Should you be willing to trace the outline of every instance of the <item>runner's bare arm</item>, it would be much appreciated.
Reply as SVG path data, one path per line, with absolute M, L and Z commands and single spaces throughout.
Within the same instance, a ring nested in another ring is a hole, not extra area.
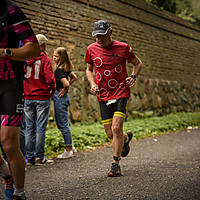
M 93 68 L 92 64 L 87 63 L 86 75 L 91 87 L 90 92 L 91 90 L 91 93 L 95 95 L 96 94 L 98 89 L 96 84 L 95 81 L 93 73 Z
M 130 63 L 134 64 L 133 65 L 133 69 L 132 74 L 136 75 L 137 77 L 139 75 L 142 65 L 142 63 L 140 59 L 136 56 L 135 57 Z
M 130 63 L 134 64 L 133 65 L 133 68 L 131 76 L 130 76 L 126 78 L 126 83 L 130 86 L 128 87 L 132 87 L 134 86 L 136 81 L 136 77 L 139 75 L 142 65 L 142 63 L 140 59 L 136 56 L 135 57 Z
M 28 60 L 35 57 L 39 56 L 41 51 L 38 43 L 36 42 L 27 42 L 23 47 L 17 48 L 10 48 L 10 49 L 12 53 L 12 55 L 11 56 L 7 56 L 5 53 L 4 49 L 0 49 L 0 58 L 6 58 L 11 60 L 20 61 Z

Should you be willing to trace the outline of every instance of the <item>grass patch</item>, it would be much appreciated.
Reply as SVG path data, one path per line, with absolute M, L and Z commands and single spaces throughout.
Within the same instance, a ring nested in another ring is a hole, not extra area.
M 145 118 L 141 119 L 129 120 L 124 123 L 124 131 L 131 130 L 134 134 L 134 139 L 138 139 L 143 138 L 164 134 L 178 130 L 185 129 L 189 126 L 200 126 L 200 112 L 196 112 L 192 113 L 182 113 L 170 114 L 166 116 Z M 93 148 L 105 145 L 105 144 L 110 142 L 106 136 L 104 130 L 103 125 L 97 122 L 92 124 L 75 124 L 71 126 L 72 136 L 74 145 L 78 151 L 83 151 L 87 149 Z M 49 124 L 47 129 L 46 142 L 46 156 L 53 157 L 62 152 L 64 148 L 64 141 L 62 136 L 59 130 L 53 125 Z

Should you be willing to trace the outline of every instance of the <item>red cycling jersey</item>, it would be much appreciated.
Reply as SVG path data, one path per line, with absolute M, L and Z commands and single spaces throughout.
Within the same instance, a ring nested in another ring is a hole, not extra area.
M 96 42 L 88 46 L 85 57 L 85 62 L 93 65 L 94 69 L 95 69 L 96 83 L 98 87 L 97 97 L 98 101 L 106 101 L 112 99 L 116 99 L 126 97 L 130 97 L 130 89 L 128 85 L 127 85 L 125 81 L 128 76 L 126 68 L 126 61 L 130 62 L 136 57 L 132 49 L 128 44 L 114 40 L 110 46 L 105 48 Z

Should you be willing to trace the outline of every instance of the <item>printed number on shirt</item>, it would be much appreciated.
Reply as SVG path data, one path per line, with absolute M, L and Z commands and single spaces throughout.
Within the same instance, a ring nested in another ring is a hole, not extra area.
M 39 76 L 41 64 L 41 60 L 37 60 L 34 64 L 35 68 L 34 73 L 34 79 L 39 79 Z M 25 78 L 30 78 L 31 76 L 32 66 L 29 66 L 28 64 L 26 74 L 25 73 Z

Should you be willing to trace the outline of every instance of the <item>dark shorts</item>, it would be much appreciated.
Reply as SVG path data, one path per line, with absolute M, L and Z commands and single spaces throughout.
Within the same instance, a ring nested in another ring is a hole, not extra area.
M 108 101 L 105 101 L 99 102 L 100 106 L 101 116 L 103 125 L 113 124 L 112 123 L 113 117 L 115 116 L 124 118 L 126 117 L 126 113 L 128 105 L 128 99 L 130 98 L 120 98 L 115 100 L 117 100 L 117 101 L 108 105 L 107 106 Z
M 0 126 L 20 126 L 23 112 L 24 99 L 23 88 L 23 80 L 10 79 L 12 80 L 8 80 L 4 81 L 0 80 Z

